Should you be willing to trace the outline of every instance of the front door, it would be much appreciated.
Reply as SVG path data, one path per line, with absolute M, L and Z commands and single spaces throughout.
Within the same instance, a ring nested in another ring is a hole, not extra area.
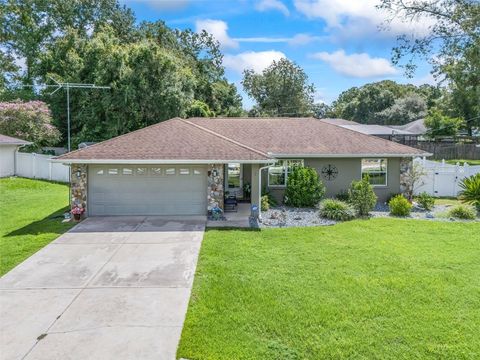
M 231 196 L 235 195 L 238 199 L 243 197 L 242 180 L 242 164 L 238 163 L 229 163 L 227 167 L 226 182 L 226 191 L 228 191 L 228 195 Z

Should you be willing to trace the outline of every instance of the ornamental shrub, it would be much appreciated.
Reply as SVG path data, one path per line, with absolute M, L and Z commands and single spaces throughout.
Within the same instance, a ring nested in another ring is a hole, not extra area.
M 313 207 L 317 205 L 325 193 L 325 187 L 321 181 L 316 170 L 310 167 L 295 166 L 290 171 L 288 175 L 286 191 L 285 192 L 285 204 L 294 207 Z
M 353 219 L 355 216 L 355 211 L 352 206 L 347 203 L 346 202 L 334 199 L 325 199 L 320 203 L 319 208 L 319 216 L 332 220 L 339 221 L 347 221 Z
M 476 217 L 475 211 L 471 208 L 467 206 L 463 205 L 458 205 L 449 210 L 448 215 L 449 217 L 458 218 L 456 219 L 474 220 Z
M 478 212 L 480 212 L 480 172 L 474 175 L 464 179 L 460 182 L 460 186 L 462 189 L 459 194 L 459 197 L 462 202 L 475 206 Z
M 429 211 L 433 209 L 435 202 L 435 198 L 426 192 L 423 192 L 419 194 L 416 199 L 418 203 L 424 210 Z
M 261 198 L 261 211 L 268 211 L 270 207 L 269 199 L 268 195 L 263 195 Z
M 349 191 L 349 201 L 352 205 L 359 216 L 368 216 L 369 212 L 373 210 L 377 201 L 377 197 L 373 190 L 373 189 L 369 182 L 369 178 L 368 175 L 357 181 L 352 181 Z
M 397 195 L 390 200 L 388 204 L 390 209 L 390 214 L 396 216 L 407 216 L 409 215 L 411 211 L 412 205 L 403 195 Z

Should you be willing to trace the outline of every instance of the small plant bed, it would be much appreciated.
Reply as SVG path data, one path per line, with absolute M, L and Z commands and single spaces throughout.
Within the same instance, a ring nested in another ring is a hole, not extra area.
M 469 220 L 461 219 L 451 216 L 450 211 L 456 205 L 444 204 L 435 204 L 431 210 L 427 211 L 422 208 L 414 201 L 409 215 L 404 217 L 411 219 L 429 220 L 440 221 L 480 221 L 480 218 L 477 216 L 475 220 Z M 385 203 L 377 203 L 374 210 L 370 214 L 373 218 L 396 217 L 391 215 L 389 206 Z
M 292 227 L 324 226 L 328 225 L 332 225 L 337 222 L 335 221 L 323 218 L 319 216 L 318 209 L 314 208 L 296 208 L 284 206 L 285 207 L 280 207 L 270 208 L 269 210 L 262 212 L 262 220 L 257 224 L 261 228 Z

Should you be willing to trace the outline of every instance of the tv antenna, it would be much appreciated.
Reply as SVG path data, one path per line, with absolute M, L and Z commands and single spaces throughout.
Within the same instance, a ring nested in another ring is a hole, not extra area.
M 61 89 L 66 89 L 67 99 L 67 133 L 68 141 L 67 139 L 68 148 L 68 152 L 72 151 L 71 150 L 71 128 L 70 105 L 70 89 L 74 88 L 89 89 L 110 89 L 110 86 L 99 86 L 94 84 L 78 83 L 63 82 L 59 82 L 52 78 L 52 77 L 48 76 L 55 84 L 50 85 L 46 84 L 36 85 L 23 85 L 23 87 L 52 87 L 56 88 L 48 95 L 52 95 Z

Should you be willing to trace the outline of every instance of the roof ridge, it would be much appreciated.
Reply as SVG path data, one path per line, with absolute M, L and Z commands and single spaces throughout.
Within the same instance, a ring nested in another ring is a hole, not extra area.
M 157 123 L 148 126 L 129 132 L 101 141 L 84 148 L 74 150 L 61 155 L 55 157 L 55 159 L 60 158 L 64 155 L 69 154 L 76 153 L 88 148 L 96 147 L 98 145 L 104 144 L 117 139 L 120 138 L 124 137 L 131 134 L 142 131 L 146 129 L 154 127 L 166 122 L 178 119 L 178 120 L 182 120 L 182 119 L 178 117 L 174 117 L 174 118 L 169 119 L 157 122 Z
M 255 152 L 260 155 L 270 158 L 271 156 L 266 153 L 263 152 L 254 148 L 248 146 L 225 136 L 217 133 L 216 132 L 209 129 L 205 128 L 186 119 L 179 119 L 182 121 L 206 132 L 223 139 L 230 142 L 234 144 L 242 147 L 248 150 Z

